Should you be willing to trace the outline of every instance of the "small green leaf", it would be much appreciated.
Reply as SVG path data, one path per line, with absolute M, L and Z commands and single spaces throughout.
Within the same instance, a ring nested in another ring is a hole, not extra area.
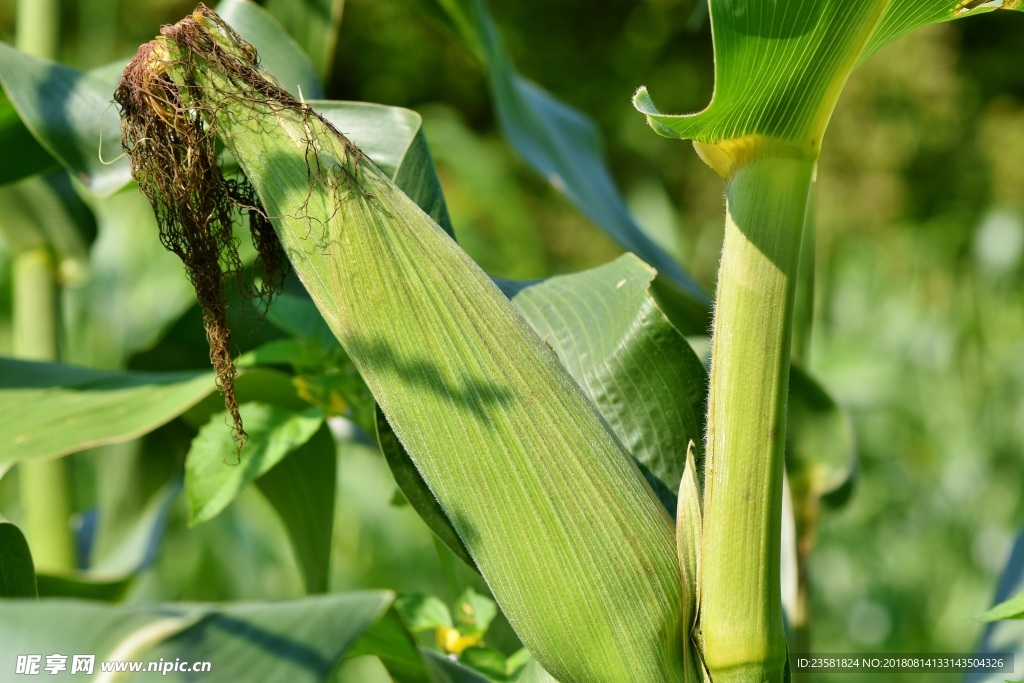
M 999 604 L 978 616 L 978 621 L 988 622 L 1015 619 L 1024 619 L 1024 592 L 1023 592 Z
M 0 358 L 0 413 L 6 417 L 0 424 L 0 467 L 25 459 L 65 455 L 88 447 L 127 440 L 146 433 L 169 421 L 215 391 L 212 373 L 205 372 L 150 373 L 146 372 L 107 372 L 66 365 L 41 363 Z
M 187 456 L 185 466 L 185 479 L 190 525 L 197 525 L 212 519 L 237 496 L 245 486 L 260 477 L 293 451 L 307 442 L 316 433 L 323 421 L 323 414 L 317 409 L 311 408 L 300 414 L 269 404 L 250 402 L 239 407 L 250 440 L 238 455 L 231 431 L 225 428 L 227 418 L 226 413 L 217 413 L 201 430 L 194 440 Z
M 329 568 L 333 530 L 337 473 L 337 457 L 335 443 L 326 424 L 322 424 L 307 442 L 297 448 L 256 481 L 257 486 L 276 510 L 283 523 L 303 572 L 307 593 L 320 593 L 328 591 Z
M 10 601 L 0 612 L 0 642 L 5 643 L 0 656 L 0 666 L 5 671 L 14 671 L 18 654 L 43 653 L 94 653 L 97 660 L 120 659 L 174 662 L 178 660 L 211 663 L 210 679 L 229 681 L 288 681 L 292 683 L 324 683 L 351 644 L 383 614 L 394 596 L 388 591 L 328 595 L 281 602 L 206 604 L 106 605 L 72 600 Z M 170 672 L 160 680 L 182 682 L 195 680 L 191 673 Z M 150 680 L 153 675 L 144 673 L 127 680 L 136 681 Z
M 393 606 L 363 634 L 347 653 L 347 658 L 369 655 L 378 657 L 396 683 L 443 683 L 432 676 L 424 657 L 395 607 Z
M 217 5 L 216 10 L 237 32 L 257 49 L 261 57 L 262 66 L 277 79 L 281 86 L 295 97 L 315 100 L 324 97 L 319 77 L 303 50 L 274 17 L 264 8 L 249 0 L 224 0 Z
M 440 653 L 433 650 L 422 649 L 422 652 L 426 660 L 429 669 L 438 683 L 492 683 L 483 675 Z
M 502 682 L 508 680 L 506 656 L 496 650 L 486 647 L 475 646 L 464 649 L 459 658 L 460 663 L 483 674 L 492 680 Z
M 454 627 L 450 611 L 443 601 L 434 596 L 427 596 L 420 594 L 408 594 L 399 596 L 395 603 L 395 607 L 399 612 L 412 633 L 434 630 L 441 627 Z
M 0 599 L 36 597 L 38 593 L 33 560 L 27 541 L 19 528 L 9 521 L 0 516 Z
M 467 588 L 457 600 L 454 609 L 455 624 L 462 635 L 483 636 L 497 614 L 497 605 L 488 597 L 478 594 L 471 588 Z

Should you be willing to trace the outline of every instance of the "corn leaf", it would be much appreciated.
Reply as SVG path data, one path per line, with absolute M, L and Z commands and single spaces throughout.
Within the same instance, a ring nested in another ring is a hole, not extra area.
M 225 508 L 245 486 L 269 471 L 290 453 L 304 444 L 317 432 L 323 421 L 323 413 L 314 407 L 299 414 L 269 404 L 251 402 L 239 406 L 250 439 L 235 457 L 236 445 L 230 431 L 223 429 L 228 418 L 225 412 L 216 414 L 200 431 L 193 442 L 185 461 L 185 481 L 189 510 L 189 525 L 197 525 L 210 520 Z
M 255 188 L 299 277 L 367 383 L 398 436 L 459 533 L 519 636 L 550 672 L 563 681 L 681 680 L 680 592 L 671 525 L 639 474 L 580 390 L 500 292 L 439 227 L 342 136 L 303 108 L 272 94 L 260 104 L 264 78 L 258 71 L 232 82 L 208 61 L 214 56 L 186 37 L 190 31 L 208 32 L 227 51 L 245 57 L 209 12 L 198 11 L 147 49 L 167 52 L 167 62 L 146 61 L 147 67 L 163 70 L 179 86 L 192 77 L 200 87 L 189 91 L 225 143 Z M 307 166 L 307 140 L 313 140 L 314 170 Z M 199 67 L 184 74 L 183 63 Z
M 357 642 L 347 651 L 346 658 L 370 655 L 378 657 L 395 683 L 440 683 L 432 676 L 426 660 L 398 612 L 393 606 L 369 628 L 365 631 Z
M 636 462 L 663 504 L 673 516 L 676 509 L 676 495 L 684 469 L 688 442 L 702 442 L 707 383 L 705 367 L 689 345 L 658 308 L 649 292 L 655 272 L 633 255 L 624 255 L 612 263 L 578 274 L 555 277 L 536 283 L 499 283 L 532 327 L 555 352 L 562 364 L 576 380 Z
M 265 69 L 275 76 L 284 89 L 296 97 L 303 97 L 315 100 L 324 98 L 319 76 L 303 50 L 271 13 L 251 0 L 224 0 L 216 5 L 216 11 L 240 34 L 259 51 Z
M 287 30 L 297 43 L 302 46 L 322 81 L 327 81 L 332 70 L 344 6 L 344 0 L 305 0 L 299 3 L 292 0 L 266 0 L 264 6 Z
M 0 149 L 5 150 L 5 162 L 0 168 L 0 185 L 8 184 L 57 167 L 57 161 L 47 150 L 42 147 L 29 131 L 6 95 L 0 92 Z
M 961 2 L 957 0 L 872 0 L 861 2 L 798 0 L 782 3 L 771 0 L 756 0 L 741 3 L 730 0 L 711 0 L 710 6 L 715 53 L 715 91 L 710 105 L 699 113 L 684 115 L 665 115 L 658 111 L 645 88 L 638 90 L 633 102 L 657 132 L 665 136 L 694 140 L 703 158 L 724 177 L 753 154 L 763 153 L 766 145 L 787 149 L 785 153 L 815 158 L 821 150 L 821 139 L 843 85 L 857 63 L 908 31 L 928 24 L 992 10 L 999 6 L 1021 10 L 1020 0 L 985 2 Z
M 504 137 L 523 159 L 582 212 L 626 250 L 634 253 L 656 269 L 659 275 L 659 293 L 687 331 L 702 332 L 707 328 L 708 295 L 675 260 L 644 233 L 630 214 L 615 185 L 604 157 L 599 131 L 585 115 L 563 103 L 516 72 L 484 0 L 434 0 L 442 7 L 465 40 L 473 47 L 487 69 L 493 102 Z
M 139 372 L 107 372 L 66 365 L 41 363 L 2 358 L 0 362 L 0 412 L 6 416 L 0 425 L 0 468 L 23 459 L 60 456 L 93 446 L 127 440 L 146 433 L 173 419 L 215 390 L 212 372 L 149 373 Z
M 319 593 L 328 591 L 330 557 L 333 534 L 337 472 L 337 458 L 334 440 L 325 424 L 307 441 L 256 481 L 256 485 L 274 508 L 281 519 L 302 570 L 307 593 Z
M 99 673 L 100 661 L 115 659 L 123 660 L 211 662 L 210 678 L 231 681 L 255 680 L 324 683 L 351 644 L 385 612 L 394 595 L 386 591 L 328 595 L 281 602 L 255 603 L 123 605 L 112 606 L 73 600 L 9 601 L 0 612 L 0 641 L 4 642 L 0 664 L 6 671 L 15 671 L 17 655 L 35 653 L 92 653 L 96 655 L 95 672 Z M 196 673 L 169 672 L 161 680 L 194 681 Z M 129 681 L 151 680 L 154 674 L 145 672 L 122 679 Z
M 128 160 L 122 157 L 118 137 L 118 114 L 110 104 L 110 93 L 117 80 L 106 80 L 99 74 L 82 72 L 60 64 L 25 54 L 6 44 L 0 42 L 0 81 L 19 116 L 41 145 L 74 176 L 97 194 L 109 195 L 122 186 L 128 174 Z M 104 165 L 100 158 L 114 162 Z
M 1024 619 L 1024 593 L 1020 593 L 1015 596 L 995 606 L 978 617 L 980 621 L 988 622 L 1015 619 Z
M 0 516 L 0 599 L 17 598 L 31 598 L 37 596 L 36 577 L 32 555 L 25 537 L 17 526 Z

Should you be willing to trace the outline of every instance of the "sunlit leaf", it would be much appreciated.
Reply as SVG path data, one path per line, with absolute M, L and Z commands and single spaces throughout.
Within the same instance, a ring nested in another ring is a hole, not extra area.
M 434 596 L 427 596 L 420 594 L 400 595 L 395 604 L 396 608 L 402 616 L 410 631 L 414 633 L 434 630 L 440 627 L 454 627 L 450 611 L 443 601 Z
M 998 621 L 1012 619 L 1024 619 L 1024 593 L 1019 593 L 1014 597 L 997 605 L 979 616 L 978 619 L 985 622 Z
M 323 421 L 323 413 L 312 407 L 300 415 L 274 405 L 251 402 L 239 406 L 249 437 L 248 441 L 236 458 L 236 443 L 230 430 L 223 429 L 228 419 L 226 413 L 216 414 L 200 431 L 193 442 L 185 463 L 185 478 L 190 524 L 200 524 L 213 518 L 231 502 L 245 486 L 266 473 L 294 450 L 306 443 L 320 427 Z
M 171 420 L 215 390 L 212 372 L 149 373 L 137 372 L 106 372 L 73 366 L 6 359 L 0 359 L 0 411 L 6 416 L 0 425 L 0 466 L 28 458 L 55 457 L 97 445 L 127 440 L 146 433 Z

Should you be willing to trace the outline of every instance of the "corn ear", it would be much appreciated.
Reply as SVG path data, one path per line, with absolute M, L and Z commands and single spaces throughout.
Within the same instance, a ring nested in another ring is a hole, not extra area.
M 520 638 L 546 670 L 564 683 L 682 681 L 681 591 L 671 523 L 608 429 L 543 341 L 536 336 L 489 279 L 450 238 L 337 130 L 282 90 L 258 66 L 255 54 L 212 12 L 202 7 L 141 50 L 121 87 L 137 88 L 135 103 L 148 100 L 168 126 L 185 126 L 189 117 L 202 117 L 207 135 L 217 134 L 240 164 L 291 263 L 330 327 L 360 370 L 397 435 L 458 532 Z M 151 142 L 126 140 L 128 150 Z M 182 149 L 176 156 L 187 163 L 190 154 Z

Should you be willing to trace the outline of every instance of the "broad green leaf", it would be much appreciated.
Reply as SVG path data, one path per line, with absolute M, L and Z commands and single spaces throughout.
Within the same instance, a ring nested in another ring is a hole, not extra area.
M 611 177 L 596 126 L 582 113 L 568 106 L 517 73 L 484 0 L 437 0 L 465 39 L 475 50 L 486 66 L 494 105 L 504 137 L 529 165 L 626 250 L 634 253 L 656 269 L 661 279 L 659 293 L 665 297 L 687 326 L 687 331 L 706 330 L 709 300 L 705 292 L 677 262 L 646 235 L 631 216 Z
M 1018 594 L 1014 597 L 1001 603 L 981 614 L 978 618 L 980 621 L 989 622 L 1013 619 L 1024 619 L 1024 592 Z
M 852 424 L 849 417 L 816 380 L 794 363 L 790 369 L 786 456 L 787 473 L 797 507 L 810 497 L 816 500 L 843 493 L 848 494 L 856 469 L 856 454 Z
M 302 46 L 323 82 L 329 78 L 334 63 L 335 51 L 344 8 L 344 0 L 304 0 L 300 2 L 293 0 L 266 0 L 264 6 L 288 31 L 291 36 Z
M 418 633 L 424 631 L 432 631 L 441 627 L 455 627 L 450 612 L 446 604 L 435 596 L 427 596 L 420 594 L 409 594 L 400 596 L 396 599 L 395 606 L 412 633 Z
M 146 433 L 173 419 L 215 390 L 212 372 L 149 373 L 139 372 L 108 372 L 67 365 L 40 363 L 3 358 L 0 362 L 0 411 L 5 417 L 0 426 L 0 466 L 30 458 L 56 457 L 94 446 L 127 440 Z
M 288 681 L 292 683 L 324 683 L 351 644 L 384 613 L 393 596 L 387 591 L 328 595 L 281 602 L 255 603 L 123 605 L 113 606 L 70 600 L 9 601 L 0 612 L 0 668 L 14 672 L 18 654 L 43 653 L 91 653 L 96 655 L 95 671 L 98 675 L 101 661 L 122 660 L 211 662 L 210 679 L 229 681 Z M 170 672 L 160 680 L 195 681 L 195 674 Z M 153 679 L 152 672 L 117 679 L 136 682 Z
M 423 479 L 414 462 L 395 434 L 379 406 L 375 410 L 376 433 L 379 447 L 386 460 L 398 487 L 408 502 L 436 536 L 460 559 L 472 568 L 476 568 L 473 558 L 444 510 Z
M 12 598 L 29 598 L 37 596 L 37 586 L 33 560 L 27 541 L 19 528 L 0 515 L 0 600 Z
M 335 444 L 327 425 L 322 425 L 311 438 L 256 481 L 257 486 L 275 509 L 283 522 L 303 573 L 307 593 L 319 593 L 328 591 L 330 553 L 333 533 L 337 471 L 337 457 Z
M 462 538 L 516 631 L 547 669 L 565 681 L 681 680 L 680 590 L 671 524 L 615 438 L 543 341 L 533 333 L 500 292 L 435 223 L 331 127 L 302 109 L 258 101 L 262 96 L 242 79 L 229 81 L 209 65 L 204 41 L 177 42 L 183 30 L 202 29 L 226 49 L 241 54 L 210 12 L 201 10 L 158 39 L 170 60 L 145 62 L 181 86 L 183 64 L 193 64 L 201 88 L 189 90 L 201 112 L 213 112 L 221 139 L 253 183 L 300 279 L 365 379 L 392 427 Z M 312 140 L 320 169 L 338 169 L 328 173 L 309 172 L 306 140 Z
M 322 86 L 316 71 L 303 50 L 271 13 L 251 0 L 224 0 L 216 5 L 216 10 L 238 33 L 255 47 L 260 54 L 263 67 L 276 78 L 283 88 L 297 98 L 302 97 L 314 100 L 323 98 Z
M 710 105 L 696 114 L 666 115 L 658 111 L 645 88 L 639 88 L 633 103 L 646 116 L 653 129 L 664 136 L 693 140 L 703 159 L 723 177 L 730 177 L 733 171 L 755 155 L 770 154 L 816 158 L 820 152 L 822 138 L 836 102 L 850 73 L 860 61 L 906 32 L 929 24 L 1004 7 L 1002 0 L 991 2 L 948 0 L 866 0 L 858 3 L 839 0 L 798 0 L 782 3 L 771 0 L 711 0 L 710 6 L 715 54 L 715 91 Z M 1006 0 L 1005 9 L 1022 9 L 1019 0 Z
M 668 511 L 673 515 L 689 441 L 702 442 L 708 376 L 700 359 L 658 308 L 648 292 L 655 273 L 633 255 L 625 255 L 613 262 L 578 274 L 555 277 L 536 283 L 501 283 L 515 305 L 542 339 L 552 348 L 563 365 L 582 388 L 638 465 Z
M 392 607 L 366 631 L 347 653 L 348 658 L 369 655 L 378 657 L 396 683 L 439 683 L 432 675 L 426 660 L 396 609 Z
M 109 72 L 85 73 L 63 65 L 23 53 L 4 43 L 0 43 L 0 81 L 21 119 L 43 147 L 74 176 L 98 195 L 108 195 L 120 188 L 129 178 L 128 159 L 121 156 L 118 115 L 110 100 L 118 79 L 111 79 Z
M 250 439 L 238 454 L 232 432 L 223 428 L 228 420 L 226 413 L 215 414 L 199 432 L 193 442 L 185 462 L 185 481 L 189 512 L 189 525 L 197 525 L 210 520 L 228 505 L 244 487 L 266 473 L 288 455 L 308 441 L 323 423 L 323 414 L 313 407 L 300 414 L 270 404 L 251 402 L 238 406 Z
M 6 96 L 0 93 L 0 149 L 5 150 L 5 162 L 0 168 L 0 185 L 11 183 L 51 169 L 57 166 L 57 161 L 38 142 L 28 129 Z

